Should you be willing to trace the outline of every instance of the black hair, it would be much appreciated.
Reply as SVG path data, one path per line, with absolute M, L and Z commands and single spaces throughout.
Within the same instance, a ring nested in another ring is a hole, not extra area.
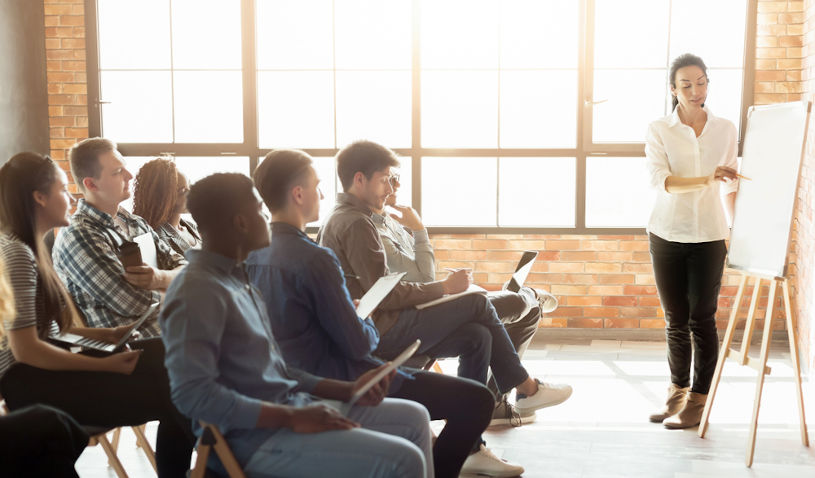
M 336 156 L 338 175 L 344 191 L 348 191 L 353 186 L 353 178 L 357 172 L 362 172 L 369 180 L 375 172 L 380 171 L 388 167 L 396 167 L 401 166 L 395 152 L 384 146 L 367 140 L 361 140 L 352 143 L 339 151 Z
M 671 65 L 669 73 L 669 84 L 674 88 L 676 88 L 676 72 L 680 69 L 689 66 L 696 66 L 700 68 L 707 78 L 707 68 L 703 60 L 697 56 L 689 53 L 685 53 L 674 59 Z M 672 111 L 678 106 L 678 98 L 673 94 L 672 101 Z
M 187 207 L 202 233 L 212 234 L 221 231 L 230 225 L 233 217 L 238 214 L 247 201 L 254 198 L 252 191 L 255 186 L 249 177 L 239 173 L 216 173 L 196 182 L 190 189 L 187 200 Z

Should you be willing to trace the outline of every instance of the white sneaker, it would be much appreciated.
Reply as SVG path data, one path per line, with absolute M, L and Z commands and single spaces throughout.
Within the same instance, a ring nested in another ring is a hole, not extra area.
M 524 468 L 518 465 L 511 464 L 499 458 L 482 444 L 478 452 L 469 455 L 465 461 L 461 470 L 461 474 L 474 474 L 485 475 L 495 477 L 514 477 L 524 473 Z
M 497 404 L 488 427 L 505 426 L 509 426 L 518 427 L 526 424 L 535 422 L 537 417 L 534 410 L 526 412 L 522 414 L 511 404 L 504 400 Z
M 567 400 L 571 395 L 573 390 L 571 386 L 566 384 L 555 384 L 543 383 L 536 379 L 539 388 L 535 394 L 528 396 L 518 393 L 515 406 L 519 413 L 523 414 L 532 411 L 560 404 Z
M 540 305 L 541 313 L 549 313 L 555 310 L 558 306 L 558 301 L 556 297 L 550 293 L 544 290 L 539 289 L 535 289 L 538 299 Z

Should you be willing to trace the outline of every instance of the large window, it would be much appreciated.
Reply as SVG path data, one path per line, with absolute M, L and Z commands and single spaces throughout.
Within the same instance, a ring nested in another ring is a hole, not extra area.
M 172 153 L 192 179 L 216 170 L 250 172 L 267 151 L 276 148 L 300 148 L 314 155 L 326 198 L 322 210 L 327 213 L 340 189 L 331 157 L 341 147 L 357 139 L 371 139 L 395 149 L 402 159 L 400 202 L 414 205 L 435 231 L 537 231 L 593 233 L 642 230 L 653 198 L 644 175 L 643 139 L 648 122 L 671 112 L 666 70 L 672 58 L 687 51 L 701 55 L 707 62 L 711 84 L 707 103 L 714 113 L 740 125 L 751 94 L 750 36 L 754 36 L 755 0 L 387 0 L 88 0 L 90 131 L 116 140 L 134 170 L 147 157 Z

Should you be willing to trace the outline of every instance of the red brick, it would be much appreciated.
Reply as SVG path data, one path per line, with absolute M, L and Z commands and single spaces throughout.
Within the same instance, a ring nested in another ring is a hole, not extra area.
M 572 251 L 581 249 L 580 245 L 580 241 L 576 240 L 546 240 L 545 248 L 549 250 Z
M 618 317 L 620 313 L 620 309 L 613 307 L 584 307 L 583 312 L 585 317 Z
M 640 319 L 639 324 L 640 328 L 665 328 L 665 323 L 664 319 Z
M 560 254 L 560 260 L 565 261 L 596 261 L 597 252 L 585 251 L 561 251 Z
M 598 306 L 603 305 L 603 298 L 599 296 L 568 296 L 564 298 L 565 305 L 576 306 Z
M 604 328 L 639 328 L 639 319 L 619 318 L 614 319 L 604 319 Z
M 623 286 L 619 285 L 590 285 L 587 292 L 590 295 L 615 296 L 619 295 L 623 295 Z
M 597 318 L 598 319 L 575 318 L 570 318 L 568 321 L 568 327 L 573 328 L 603 328 L 603 319 Z
M 629 261 L 633 260 L 633 251 L 599 251 L 595 254 L 598 261 L 621 261 L 619 262 Z
M 510 244 L 508 240 L 483 239 L 485 240 L 472 240 L 472 249 L 497 250 L 505 250 L 510 248 Z
M 638 298 L 638 305 L 642 306 L 659 307 L 662 305 L 658 297 L 654 296 L 642 296 Z
M 601 303 L 605 306 L 635 306 L 637 302 L 637 298 L 633 296 L 608 296 L 603 298 Z
M 559 318 L 561 317 L 556 318 L 543 316 L 539 324 L 539 328 L 566 328 L 568 325 L 568 318 Z
M 649 251 L 649 245 L 648 241 L 620 241 L 620 250 L 625 251 Z
M 597 274 L 596 277 L 596 283 L 601 284 L 631 284 L 635 282 L 635 275 L 631 274 Z

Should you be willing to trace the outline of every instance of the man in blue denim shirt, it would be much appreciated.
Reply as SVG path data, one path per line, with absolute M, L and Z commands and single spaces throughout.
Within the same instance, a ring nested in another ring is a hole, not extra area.
M 319 182 L 310 157 L 301 151 L 278 150 L 270 152 L 254 173 L 257 186 L 272 215 L 272 244 L 268 247 L 252 252 L 247 261 L 250 280 L 261 292 L 270 312 L 272 328 L 287 362 L 311 373 L 343 380 L 352 380 L 382 362 L 371 355 L 380 339 L 372 319 L 358 317 L 337 258 L 331 250 L 318 245 L 305 234 L 305 224 L 318 219 L 321 194 L 318 187 Z M 411 380 L 396 376 L 389 396 L 414 400 L 426 406 L 433 419 L 447 419 L 447 424 L 433 447 L 436 478 L 457 477 L 466 458 L 464 473 L 489 473 L 500 469 L 506 477 L 522 474 L 523 468 L 500 461 L 482 445 L 479 436 L 486 426 L 494 398 L 484 386 L 474 381 L 417 370 Z
M 427 411 L 409 400 L 383 399 L 390 382 L 390 375 L 374 386 L 343 417 L 337 401 L 345 401 L 377 372 L 375 368 L 354 382 L 322 379 L 286 366 L 271 331 L 266 307 L 256 290 L 250 285 L 243 262 L 250 251 L 269 245 L 269 236 L 259 198 L 249 177 L 233 174 L 216 174 L 194 184 L 189 194 L 189 208 L 203 235 L 203 249 L 188 251 L 190 265 L 171 283 L 160 319 L 173 400 L 183 414 L 218 425 L 247 476 L 323 477 L 396 476 L 407 478 L 433 476 Z

